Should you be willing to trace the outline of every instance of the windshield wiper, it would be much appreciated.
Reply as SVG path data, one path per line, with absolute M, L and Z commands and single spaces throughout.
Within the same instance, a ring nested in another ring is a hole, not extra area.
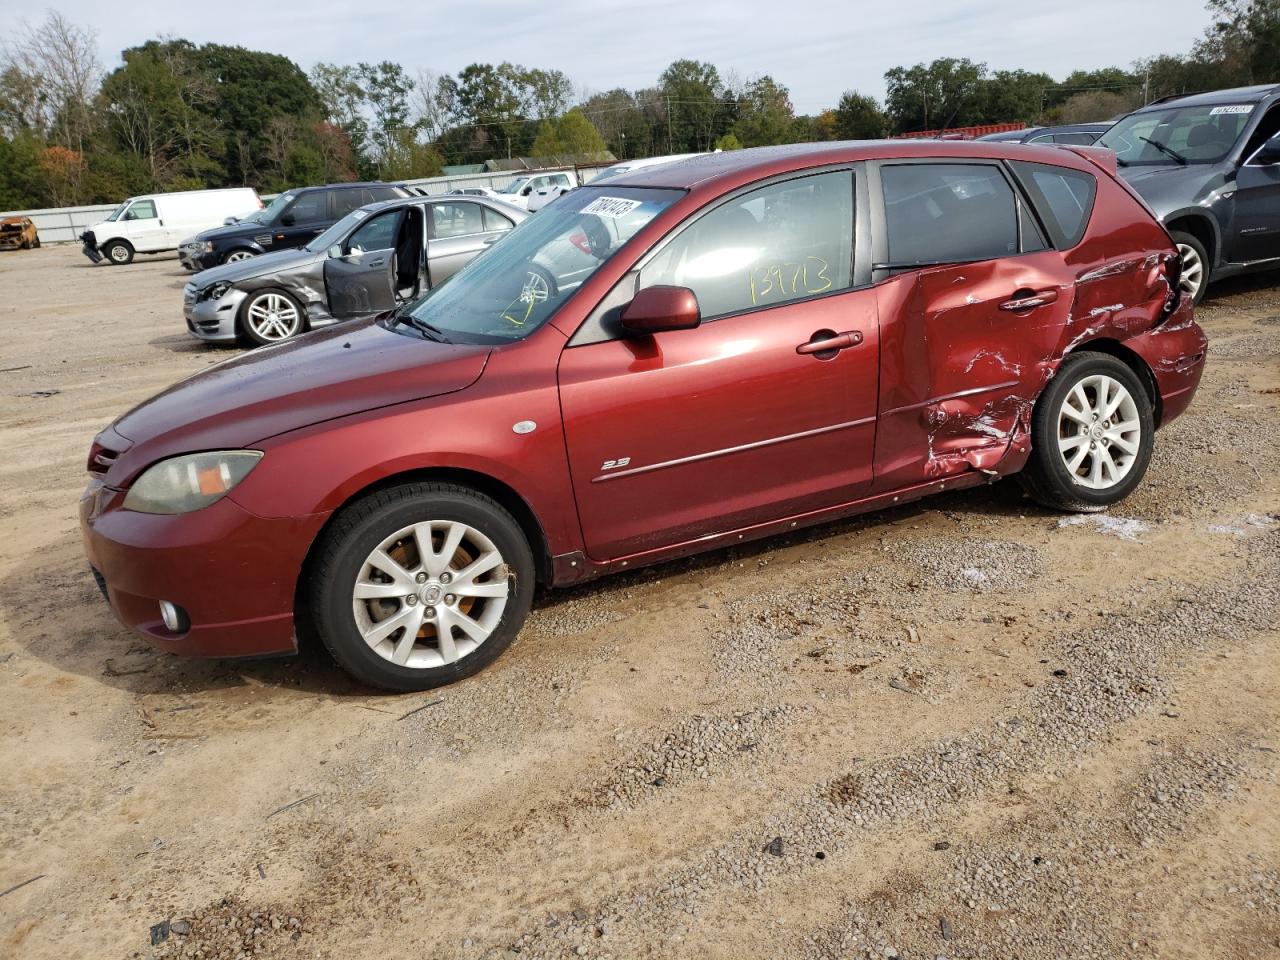
M 444 335 L 442 331 L 427 321 L 407 313 L 401 314 L 397 308 L 393 315 L 397 320 L 407 323 L 422 333 L 428 339 L 442 343 L 450 342 Z
M 1141 140 L 1153 146 L 1162 153 L 1170 157 L 1176 161 L 1181 165 L 1187 165 L 1188 161 L 1186 157 L 1177 151 L 1163 144 L 1144 136 L 1138 136 L 1137 139 Z

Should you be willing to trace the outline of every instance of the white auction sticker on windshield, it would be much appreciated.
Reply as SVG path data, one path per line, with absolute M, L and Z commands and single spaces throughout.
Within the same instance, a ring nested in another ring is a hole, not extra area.
M 1210 111 L 1210 116 L 1221 115 L 1247 114 L 1252 112 L 1254 105 L 1244 104 L 1242 105 L 1231 105 L 1214 107 Z
M 594 200 L 579 212 L 609 218 L 621 218 L 642 205 L 642 201 L 615 197 L 601 196 Z

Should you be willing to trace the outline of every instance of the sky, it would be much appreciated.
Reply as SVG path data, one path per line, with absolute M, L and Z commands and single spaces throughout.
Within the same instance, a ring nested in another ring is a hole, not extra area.
M 459 3 L 396 3 L 385 0 L 224 0 L 197 4 L 160 0 L 64 0 L 51 4 L 28 0 L 0 0 L 0 39 L 53 9 L 96 32 L 102 61 L 109 68 L 119 63 L 119 51 L 160 35 L 237 45 L 287 55 L 307 71 L 316 61 L 347 62 L 393 60 L 415 74 L 419 68 L 453 74 L 471 62 L 509 62 L 564 71 L 581 92 L 652 86 L 665 66 L 678 57 L 709 61 L 745 80 L 765 73 L 789 88 L 797 113 L 813 113 L 835 104 L 843 90 L 854 89 L 883 99 L 885 70 L 950 55 L 987 63 L 992 70 L 1020 68 L 1045 72 L 1059 80 L 1074 69 L 1130 64 L 1143 56 L 1187 52 L 1209 22 L 1203 0 L 1076 0 L 1048 3 L 1023 0 L 881 2 L 808 0 L 795 6 L 773 0 L 648 0 L 619 3 L 585 0 L 469 0 Z

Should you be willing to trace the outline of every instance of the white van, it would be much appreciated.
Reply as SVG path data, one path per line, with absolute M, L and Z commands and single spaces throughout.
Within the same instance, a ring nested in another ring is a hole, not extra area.
M 96 263 L 105 258 L 110 264 L 127 264 L 133 260 L 135 253 L 153 253 L 176 250 L 183 239 L 203 230 L 222 225 L 232 218 L 240 218 L 264 207 L 256 191 L 250 188 L 229 188 L 144 195 L 127 199 L 105 220 L 95 224 L 81 235 L 84 255 Z

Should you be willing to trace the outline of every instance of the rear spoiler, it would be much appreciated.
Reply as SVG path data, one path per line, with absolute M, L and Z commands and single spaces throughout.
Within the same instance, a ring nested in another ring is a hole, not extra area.
M 1082 157 L 1101 169 L 1115 179 L 1118 175 L 1118 164 L 1117 157 L 1114 151 L 1106 147 L 1071 145 L 1060 145 Z

